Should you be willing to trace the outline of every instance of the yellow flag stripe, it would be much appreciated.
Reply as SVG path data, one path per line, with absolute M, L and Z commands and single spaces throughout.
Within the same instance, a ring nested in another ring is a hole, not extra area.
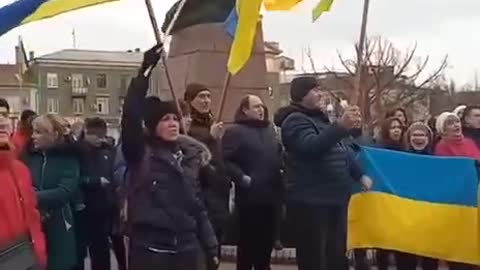
M 292 9 L 295 6 L 303 0 L 264 0 L 264 5 L 266 10 L 269 11 L 284 11 Z
M 49 18 L 64 13 L 87 7 L 101 4 L 114 1 L 119 1 L 117 0 L 50 0 L 41 5 L 35 12 L 21 22 L 24 24 Z
M 260 8 L 263 0 L 237 0 L 238 10 L 239 10 L 238 23 L 235 36 L 232 44 L 228 62 L 228 71 L 235 76 L 245 65 L 248 61 L 252 53 L 256 34 L 257 26 L 260 16 Z

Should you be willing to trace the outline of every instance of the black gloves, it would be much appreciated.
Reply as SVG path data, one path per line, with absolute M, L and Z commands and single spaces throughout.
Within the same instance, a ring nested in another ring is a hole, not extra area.
M 158 44 L 153 47 L 144 53 L 144 57 L 143 60 L 139 73 L 141 75 L 148 77 L 153 69 L 157 64 L 160 59 L 163 52 L 163 44 Z

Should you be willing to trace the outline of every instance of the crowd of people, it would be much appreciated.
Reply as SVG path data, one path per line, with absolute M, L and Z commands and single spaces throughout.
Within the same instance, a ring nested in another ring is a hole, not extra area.
M 13 252 L 19 256 L 9 256 L 7 269 L 17 270 L 29 269 L 25 264 L 48 270 L 83 270 L 86 257 L 90 257 L 91 270 L 112 270 L 110 250 L 114 252 L 119 270 L 156 270 L 160 269 L 211 270 L 218 269 L 229 211 L 229 197 L 232 186 L 235 191 L 235 226 L 237 230 L 237 270 L 269 270 L 271 251 L 280 247 L 282 219 L 294 221 L 290 227 L 299 270 L 347 270 L 349 266 L 346 250 L 348 204 L 354 183 L 358 181 L 366 192 L 371 188 L 374 180 L 367 176 L 356 159 L 360 146 L 370 146 L 424 155 L 459 156 L 480 160 L 480 106 L 464 106 L 453 112 L 445 112 L 429 122 L 409 123 L 406 111 L 400 108 L 387 113 L 377 137 L 364 135 L 360 110 L 355 106 L 345 106 L 334 122 L 330 120 L 326 111 L 330 93 L 323 90 L 314 77 L 298 77 L 291 82 L 291 104 L 276 112 L 271 123 L 267 108 L 260 97 L 250 94 L 240 100 L 232 125 L 216 121 L 212 113 L 210 88 L 200 84 L 188 84 L 182 101 L 163 101 L 147 94 L 150 73 L 161 57 L 163 46 L 157 45 L 145 53 L 142 65 L 129 87 L 121 121 L 121 135 L 118 142 L 107 135 L 107 122 L 95 116 L 72 125 L 59 115 L 49 114 L 38 115 L 29 109 L 22 113 L 17 129 L 13 132 L 9 114 L 9 105 L 4 99 L 0 99 L 0 231 L 0 257 Z M 438 269 L 438 260 L 389 250 L 376 250 L 376 262 L 380 270 L 388 269 L 390 258 L 394 258 L 398 270 L 415 270 L 418 264 L 425 270 Z M 369 269 L 365 250 L 355 250 L 355 268 L 359 270 Z M 450 269 L 476 269 L 475 266 L 448 262 Z

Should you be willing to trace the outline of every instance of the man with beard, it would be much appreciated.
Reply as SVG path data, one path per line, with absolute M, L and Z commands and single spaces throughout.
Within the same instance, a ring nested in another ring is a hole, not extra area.
M 235 115 L 235 124 L 227 130 L 222 140 L 225 163 L 228 173 L 235 183 L 235 203 L 238 216 L 238 226 L 239 232 L 238 239 L 237 270 L 270 270 L 270 258 L 279 219 L 276 216 L 281 205 L 284 188 L 281 173 L 282 162 L 281 147 L 277 140 L 275 132 L 268 118 L 268 111 L 262 100 L 258 96 L 248 95 L 242 99 Z
M 329 97 L 328 91 L 323 91 L 314 77 L 300 77 L 292 80 L 290 92 L 292 104 L 279 110 L 275 117 L 275 123 L 281 127 L 281 137 L 287 153 L 287 166 L 286 170 L 288 182 L 287 197 L 287 214 L 289 219 L 295 222 L 292 229 L 296 248 L 297 262 L 299 270 L 348 270 L 348 261 L 346 255 L 347 215 L 348 204 L 354 180 L 360 181 L 365 189 L 369 189 L 371 185 L 371 180 L 362 176 L 359 170 L 354 169 L 352 157 L 342 140 L 352 135 L 352 129 L 361 125 L 361 118 L 359 108 L 355 106 L 350 106 L 345 109 L 343 114 L 336 123 L 330 123 L 325 111 Z
M 15 261 L 19 262 L 27 267 L 18 270 L 25 270 L 29 267 L 39 267 L 44 268 L 46 265 L 46 248 L 44 235 L 42 231 L 40 217 L 37 207 L 37 200 L 32 183 L 30 174 L 28 169 L 21 161 L 17 160 L 14 143 L 11 138 L 12 130 L 11 122 L 9 118 L 9 103 L 4 99 L 0 98 L 0 221 L 0 269 L 12 269 L 12 265 L 19 266 Z M 29 262 L 25 256 L 15 257 L 19 254 L 26 254 L 24 247 L 28 247 L 31 256 L 36 258 L 36 262 Z
M 208 88 L 200 84 L 193 83 L 188 85 L 184 95 L 184 99 L 190 107 L 192 120 L 188 134 L 206 145 L 212 154 L 212 159 L 209 166 L 201 171 L 198 179 L 201 189 L 201 195 L 207 209 L 209 216 L 211 222 L 218 240 L 221 244 L 222 235 L 228 214 L 228 203 L 230 184 L 227 179 L 224 167 L 222 155 L 219 144 L 224 131 L 223 122 L 214 122 L 214 117 L 211 111 L 211 93 Z

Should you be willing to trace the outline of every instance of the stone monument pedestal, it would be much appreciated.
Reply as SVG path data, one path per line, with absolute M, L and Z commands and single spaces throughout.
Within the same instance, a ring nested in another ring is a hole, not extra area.
M 182 98 L 186 87 L 190 83 L 200 83 L 212 90 L 212 109 L 215 114 L 218 109 L 221 93 L 227 72 L 227 65 L 232 39 L 225 31 L 223 23 L 210 23 L 192 26 L 177 32 L 172 36 L 167 64 L 177 98 Z M 260 96 L 269 108 L 271 102 L 268 91 L 264 45 L 262 28 L 259 24 L 253 53 L 249 61 L 242 71 L 231 78 L 226 99 L 222 120 L 229 122 L 233 120 L 233 115 L 242 97 L 247 94 L 254 94 Z M 163 99 L 171 98 L 163 68 L 159 68 L 156 75 L 158 82 L 153 84 L 152 88 L 159 90 L 158 95 Z

